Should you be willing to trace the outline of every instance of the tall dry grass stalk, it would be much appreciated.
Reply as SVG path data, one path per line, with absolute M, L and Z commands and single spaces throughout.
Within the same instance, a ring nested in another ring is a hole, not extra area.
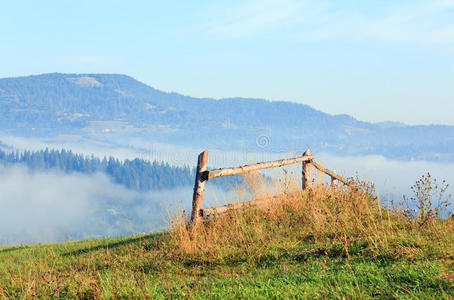
M 226 260 L 239 255 L 252 259 L 258 259 L 266 253 L 265 249 L 278 248 L 282 245 L 301 245 L 306 244 L 323 245 L 327 255 L 344 255 L 348 257 L 352 251 L 372 257 L 384 256 L 399 257 L 421 257 L 434 249 L 444 249 L 442 253 L 431 253 L 435 255 L 443 255 L 454 256 L 453 242 L 454 230 L 452 219 L 440 220 L 423 228 L 411 218 L 404 215 L 400 209 L 383 208 L 379 198 L 375 196 L 373 186 L 358 181 L 359 190 L 354 190 L 341 186 L 331 187 L 320 182 L 308 191 L 301 191 L 299 181 L 291 174 L 280 180 L 274 181 L 268 187 L 262 176 L 251 174 L 246 177 L 245 184 L 237 190 L 239 194 L 250 193 L 251 198 L 263 198 L 278 194 L 278 200 L 267 206 L 234 211 L 205 220 L 195 234 L 191 234 L 184 218 L 178 218 L 172 221 L 172 227 L 169 233 L 169 241 L 172 251 L 176 251 L 184 255 L 195 255 L 211 260 Z M 444 246 L 439 248 L 431 247 L 429 243 L 436 243 Z

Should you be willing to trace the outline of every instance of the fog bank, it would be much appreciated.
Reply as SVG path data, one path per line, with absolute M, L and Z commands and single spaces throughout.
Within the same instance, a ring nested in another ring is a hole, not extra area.
M 76 174 L 65 174 L 56 172 L 34 173 L 22 167 L 0 167 L 0 244 L 8 244 L 64 241 L 68 236 L 71 240 L 135 234 L 165 229 L 169 222 L 169 216 L 181 212 L 184 208 L 189 213 L 191 208 L 192 186 L 169 191 L 136 192 L 113 183 L 103 174 L 88 175 Z M 385 203 L 390 200 L 401 201 L 404 194 L 411 195 L 410 187 L 424 174 L 431 173 L 433 177 L 454 185 L 454 164 L 419 161 L 397 161 L 378 156 L 342 157 L 324 153 L 316 154 L 316 160 L 327 168 L 336 170 L 338 174 L 347 177 L 357 176 L 361 179 L 372 182 L 376 185 L 377 193 Z M 226 152 L 215 150 L 209 153 L 209 164 L 213 167 L 230 167 L 248 163 L 278 159 L 300 155 L 300 153 L 235 152 Z M 200 149 L 186 149 L 160 148 L 152 153 L 155 159 L 168 158 L 172 164 L 179 165 L 185 162 L 192 166 Z M 212 182 L 207 183 L 203 207 L 224 204 L 238 198 L 232 193 L 217 189 Z M 298 164 L 286 167 L 299 180 L 302 167 Z M 282 168 L 266 170 L 265 174 L 275 177 L 283 176 Z M 448 192 L 454 194 L 453 185 Z
M 23 243 L 38 243 L 63 241 L 68 238 L 72 240 L 123 235 L 160 230 L 165 229 L 169 221 L 169 217 L 185 209 L 190 211 L 192 192 L 192 186 L 169 191 L 137 192 L 113 183 L 103 174 L 88 175 L 53 172 L 40 173 L 32 172 L 23 167 L 0 167 L 0 245 Z M 206 191 L 210 198 L 206 204 L 227 201 L 224 192 L 211 187 Z
M 441 163 L 422 161 L 398 161 L 385 158 L 381 156 L 340 157 L 327 154 L 321 154 L 317 156 L 318 161 L 330 168 L 335 169 L 341 174 L 350 177 L 358 175 L 360 179 L 372 182 L 376 185 L 377 193 L 381 195 L 385 200 L 388 199 L 401 200 L 404 194 L 411 195 L 410 187 L 423 175 L 429 173 L 440 182 L 445 179 L 450 186 L 448 193 L 454 194 L 454 163 Z

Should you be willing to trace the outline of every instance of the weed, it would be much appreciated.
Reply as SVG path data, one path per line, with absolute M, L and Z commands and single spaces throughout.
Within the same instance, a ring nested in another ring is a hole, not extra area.
M 423 175 L 411 188 L 413 195 L 412 197 L 403 196 L 406 207 L 405 212 L 408 217 L 415 217 L 418 219 L 421 226 L 430 222 L 435 218 L 439 218 L 441 214 L 445 212 L 451 204 L 450 201 L 451 195 L 446 195 L 449 186 L 444 179 L 440 184 L 435 177 L 434 179 L 429 172 L 427 175 Z

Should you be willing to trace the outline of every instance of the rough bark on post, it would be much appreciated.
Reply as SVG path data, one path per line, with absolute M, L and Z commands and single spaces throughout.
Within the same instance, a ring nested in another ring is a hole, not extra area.
M 203 176 L 207 168 L 208 150 L 206 150 L 199 154 L 198 159 L 197 170 L 194 188 L 192 208 L 191 217 L 191 227 L 196 228 L 200 224 L 201 218 L 200 212 L 202 205 L 203 196 L 206 179 Z
M 311 161 L 307 161 L 309 162 L 303 162 L 302 165 L 302 188 L 303 190 L 310 189 L 311 187 L 310 171 Z M 311 150 L 309 149 L 302 155 L 305 156 L 310 156 L 311 154 Z

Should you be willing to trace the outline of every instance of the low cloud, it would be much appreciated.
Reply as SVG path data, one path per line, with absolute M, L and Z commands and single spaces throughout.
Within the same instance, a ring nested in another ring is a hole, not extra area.
M 190 214 L 192 195 L 192 186 L 170 190 L 139 192 L 128 189 L 120 185 L 112 183 L 106 175 L 100 173 L 95 175 L 73 174 L 66 174 L 54 171 L 48 172 L 33 172 L 20 166 L 8 167 L 0 166 L 0 245 L 24 243 L 39 243 L 65 241 L 68 237 L 73 240 L 125 235 L 162 230 L 168 226 L 170 218 L 185 210 Z M 222 204 L 229 201 L 230 194 L 213 186 L 209 186 L 206 191 L 207 199 L 204 204 L 208 206 Z
M 402 200 L 402 195 L 411 195 L 410 187 L 423 175 L 429 173 L 440 182 L 445 179 L 450 186 L 448 193 L 454 194 L 454 163 L 441 163 L 422 161 L 398 161 L 375 155 L 370 156 L 348 157 L 341 157 L 328 154 L 322 154 L 317 156 L 318 160 L 331 169 L 336 169 L 341 174 L 350 177 L 358 175 L 360 179 L 372 182 L 376 185 L 377 192 L 386 200 Z
M 112 182 L 103 174 L 87 175 L 74 173 L 66 174 L 55 171 L 47 172 L 33 172 L 23 167 L 0 167 L 0 245 L 11 244 L 65 241 L 68 236 L 72 240 L 124 235 L 162 230 L 168 226 L 170 217 L 185 210 L 190 214 L 192 195 L 192 186 L 172 190 L 143 192 L 133 191 Z M 357 175 L 361 179 L 372 182 L 376 185 L 377 192 L 384 202 L 392 200 L 398 201 L 402 200 L 402 194 L 411 195 L 410 187 L 424 174 L 431 173 L 433 177 L 454 185 L 454 164 L 419 161 L 397 161 L 378 156 L 344 157 L 321 153 L 316 156 L 317 162 L 345 177 L 353 177 Z M 299 155 L 295 153 L 235 152 L 210 151 L 210 163 L 217 167 L 229 167 L 247 163 L 271 160 Z M 218 189 L 214 183 L 210 182 L 206 185 L 205 199 L 202 207 L 221 205 L 239 198 L 235 193 Z M 196 158 L 199 149 L 189 149 L 192 151 L 173 154 L 186 161 Z M 301 164 L 286 167 L 289 172 L 294 172 L 295 180 L 299 180 L 301 172 Z M 275 177 L 282 176 L 284 171 L 280 168 L 266 170 L 265 174 Z M 164 154 L 164 150 L 152 153 L 162 158 L 170 158 Z M 452 185 L 448 192 L 454 194 Z
M 70 175 L 53 172 L 45 173 L 33 173 L 22 167 L 0 167 L 0 244 L 40 242 L 50 242 L 64 240 L 67 236 L 73 239 L 77 238 L 94 237 L 110 234 L 121 234 L 121 230 L 116 230 L 108 227 L 102 228 L 92 228 L 94 224 L 108 223 L 109 213 L 113 217 L 111 209 L 115 210 L 114 203 L 131 203 L 138 195 L 118 185 L 112 184 L 106 176 L 98 174 L 92 176 L 76 175 Z M 94 220 L 94 218 L 106 218 L 103 220 Z

